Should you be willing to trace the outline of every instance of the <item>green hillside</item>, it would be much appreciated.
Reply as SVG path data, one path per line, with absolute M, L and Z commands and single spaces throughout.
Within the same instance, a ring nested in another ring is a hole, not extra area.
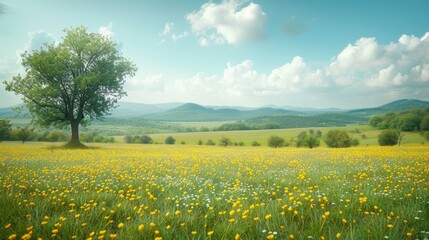
M 357 115 L 369 117 L 373 115 L 381 115 L 385 114 L 389 112 L 398 112 L 409 109 L 424 108 L 428 108 L 429 106 L 429 102 L 427 101 L 418 100 L 414 99 L 404 99 L 400 100 L 394 101 L 376 108 L 370 108 L 360 109 L 348 111 L 348 113 L 355 115 Z
M 297 115 L 303 115 L 299 112 L 286 110 L 282 109 L 266 108 L 262 108 L 254 110 L 240 110 L 229 108 L 215 109 L 206 107 L 196 104 L 188 103 L 181 106 L 162 112 L 151 114 L 146 115 L 145 118 L 161 121 L 184 122 L 195 122 L 202 121 L 200 122 L 213 121 L 227 121 L 242 120 L 262 116 L 269 116 L 290 114 Z

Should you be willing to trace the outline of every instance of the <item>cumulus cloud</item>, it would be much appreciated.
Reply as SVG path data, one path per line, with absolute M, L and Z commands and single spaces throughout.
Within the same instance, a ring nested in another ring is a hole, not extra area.
M 164 27 L 163 31 L 158 35 L 162 38 L 160 42 L 161 44 L 166 42 L 166 38 L 170 38 L 171 40 L 175 42 L 179 40 L 188 36 L 190 34 L 186 31 L 185 31 L 181 33 L 175 33 L 174 30 L 174 26 L 175 26 L 174 22 L 169 22 L 164 25 Z
M 349 106 L 351 102 L 359 106 L 365 105 L 374 106 L 373 101 L 383 103 L 400 98 L 417 98 L 426 99 L 429 91 L 429 32 L 421 38 L 409 35 L 403 35 L 395 42 L 387 44 L 381 44 L 374 38 L 359 38 L 355 43 L 349 44 L 330 61 L 324 65 L 315 67 L 307 63 L 301 56 L 296 56 L 281 66 L 277 66 L 266 72 L 257 72 L 253 60 L 245 60 L 237 64 L 227 63 L 224 69 L 216 74 L 197 73 L 187 78 L 182 77 L 162 76 L 163 82 L 159 83 L 156 76 L 146 77 L 146 81 L 154 85 L 161 84 L 163 89 L 158 89 L 158 97 L 167 96 L 173 101 L 194 101 L 198 103 L 213 104 L 219 103 L 226 104 L 248 104 L 252 101 L 262 104 L 283 103 L 288 102 L 292 104 L 296 101 L 315 101 L 326 106 Z
M 113 31 L 113 23 L 111 22 L 110 21 L 109 25 L 105 26 L 101 26 L 98 30 L 98 34 L 99 33 L 103 36 L 107 38 L 112 39 L 114 37 L 115 33 Z
M 218 4 L 211 2 L 203 4 L 199 10 L 188 14 L 186 18 L 191 25 L 193 32 L 200 37 L 199 41 L 200 45 L 205 46 L 211 43 L 223 43 L 234 44 L 251 40 L 259 40 L 265 38 L 265 25 L 267 17 L 266 13 L 262 11 L 261 6 L 252 2 L 247 5 L 243 1 L 235 0 L 225 0 Z
M 429 81 L 428 71 L 429 57 L 429 35 L 427 32 L 423 37 L 419 38 L 411 35 L 402 35 L 397 42 L 391 43 L 387 45 L 382 45 L 377 42 L 375 38 L 362 38 L 358 40 L 353 44 L 349 44 L 341 53 L 336 56 L 334 60 L 327 69 L 328 74 L 334 79 L 337 84 L 346 86 L 346 85 L 363 83 L 366 87 L 389 87 L 396 86 L 413 85 Z
M 55 42 L 55 38 L 49 33 L 42 29 L 43 30 L 33 31 L 28 33 L 28 40 L 24 48 L 18 51 L 20 52 L 37 50 L 44 46 L 46 44 L 50 44 L 54 42 Z

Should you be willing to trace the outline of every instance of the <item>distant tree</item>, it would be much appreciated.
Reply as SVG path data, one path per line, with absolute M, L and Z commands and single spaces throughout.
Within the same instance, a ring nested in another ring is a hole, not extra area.
M 251 146 L 261 146 L 261 144 L 259 142 L 255 141 L 254 140 L 251 144 Z
M 359 139 L 355 138 L 352 138 L 351 141 L 351 146 L 358 146 L 360 143 Z
M 206 145 L 215 145 L 215 142 L 210 139 L 208 141 L 207 139 Z
M 245 143 L 243 141 L 239 141 L 241 142 L 238 142 L 238 146 L 245 146 Z
M 14 129 L 12 132 L 12 133 L 16 139 L 22 141 L 22 143 L 24 143 L 30 139 L 32 137 L 34 129 L 30 128 L 27 125 L 26 127 Z
M 398 144 L 399 140 L 399 131 L 394 129 L 385 129 L 387 130 L 383 130 L 378 136 L 378 142 L 380 146 L 392 146 Z
M 220 142 L 219 146 L 220 145 L 226 147 L 230 145 L 231 145 L 231 139 L 226 137 L 221 137 Z
M 284 142 L 285 142 L 283 138 L 278 136 L 271 136 L 268 140 L 268 146 L 276 148 L 283 146 Z
M 12 124 L 10 124 L 10 120 L 2 119 L 0 121 L 0 143 L 10 138 L 11 136 L 12 128 Z
M 167 137 L 165 140 L 165 144 L 170 144 L 171 145 L 175 144 L 175 142 L 176 140 L 171 136 Z
M 67 137 L 65 133 L 59 130 L 52 130 L 54 131 L 49 131 L 46 136 L 46 140 L 50 142 L 62 142 L 68 140 L 66 139 Z
M 310 148 L 310 149 L 320 146 L 320 141 L 316 136 L 312 135 L 306 135 L 308 136 L 304 137 L 302 144 L 302 146 Z
M 312 129 L 310 129 L 309 132 L 310 135 L 315 135 L 315 131 Z
M 118 100 L 127 93 L 122 89 L 126 78 L 135 74 L 136 68 L 134 64 L 123 57 L 116 45 L 112 40 L 98 33 L 89 33 L 85 27 L 79 27 L 64 30 L 66 35 L 60 43 L 52 43 L 30 53 L 26 52 L 22 55 L 22 64 L 26 72 L 24 78 L 17 74 L 11 81 L 5 82 L 6 90 L 23 96 L 22 100 L 32 117 L 32 123 L 45 127 L 51 126 L 60 127 L 71 127 L 71 136 L 70 147 L 83 147 L 79 138 L 79 125 L 88 123 L 88 121 L 101 118 L 110 112 L 108 111 L 116 106 Z
M 369 125 L 373 127 L 379 127 L 380 123 L 383 121 L 383 117 L 381 116 L 374 116 L 370 118 L 368 122 Z
M 420 128 L 422 117 L 418 115 L 409 113 L 410 114 L 403 114 L 399 116 L 397 129 L 399 129 L 403 131 L 416 131 L 420 130 Z
M 201 140 L 198 140 L 197 144 L 200 145 L 204 144 L 202 143 L 204 142 L 200 139 Z
M 423 131 L 429 131 L 429 115 L 425 116 L 421 121 L 420 126 L 420 130 Z
M 153 143 L 153 139 L 149 136 L 148 135 L 144 135 L 140 137 L 140 143 L 145 144 L 151 144 Z
M 198 131 L 201 132 L 209 132 L 210 131 L 208 127 L 200 127 Z
M 186 143 L 183 139 L 181 142 L 182 145 L 185 145 Z
M 335 148 L 343 148 L 350 147 L 351 145 L 351 140 L 352 140 L 349 135 L 345 131 L 341 130 L 330 130 L 325 136 L 325 142 L 328 147 Z
M 317 130 L 316 133 L 316 137 L 321 138 L 322 136 L 322 132 L 319 130 Z

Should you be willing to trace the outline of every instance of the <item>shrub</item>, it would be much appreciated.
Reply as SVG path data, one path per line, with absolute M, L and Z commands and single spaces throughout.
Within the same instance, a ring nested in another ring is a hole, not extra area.
M 320 146 L 320 141 L 316 136 L 312 135 L 307 135 L 309 136 L 304 137 L 302 144 L 302 146 L 310 148 L 310 149 Z
M 388 130 L 383 130 L 378 136 L 378 142 L 380 146 L 392 146 L 398 144 L 399 138 L 399 133 L 397 130 L 391 129 L 386 129 Z
M 261 146 L 261 144 L 259 142 L 255 141 L 254 140 L 251 144 L 251 146 Z
M 345 131 L 341 130 L 330 130 L 326 135 L 325 142 L 328 147 L 335 148 L 344 148 L 349 147 L 352 145 L 351 142 L 352 139 L 350 137 Z
M 210 138 L 206 143 L 206 145 L 215 145 L 215 144 Z
M 285 142 L 283 138 L 278 136 L 271 136 L 268 140 L 268 146 L 276 148 L 283 146 L 284 142 Z
M 170 144 L 171 145 L 175 144 L 175 142 L 176 140 L 171 136 L 167 137 L 165 140 L 165 144 Z

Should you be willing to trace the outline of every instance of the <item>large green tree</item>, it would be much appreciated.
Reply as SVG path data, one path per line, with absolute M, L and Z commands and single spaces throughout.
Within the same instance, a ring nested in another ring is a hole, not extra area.
M 60 128 L 70 126 L 72 134 L 70 146 L 80 146 L 79 135 L 79 124 L 87 124 L 90 120 L 99 119 L 109 113 L 110 109 L 116 107 L 118 100 L 127 93 L 122 89 L 126 78 L 134 75 L 136 71 L 135 65 L 123 57 L 112 40 L 97 33 L 88 32 L 87 28 L 83 27 L 65 29 L 65 36 L 62 42 L 49 44 L 38 50 L 22 54 L 22 65 L 26 68 L 25 76 L 15 76 L 10 82 L 5 82 L 7 90 L 23 96 L 22 100 L 32 116 L 32 123 L 43 127 L 52 126 Z

